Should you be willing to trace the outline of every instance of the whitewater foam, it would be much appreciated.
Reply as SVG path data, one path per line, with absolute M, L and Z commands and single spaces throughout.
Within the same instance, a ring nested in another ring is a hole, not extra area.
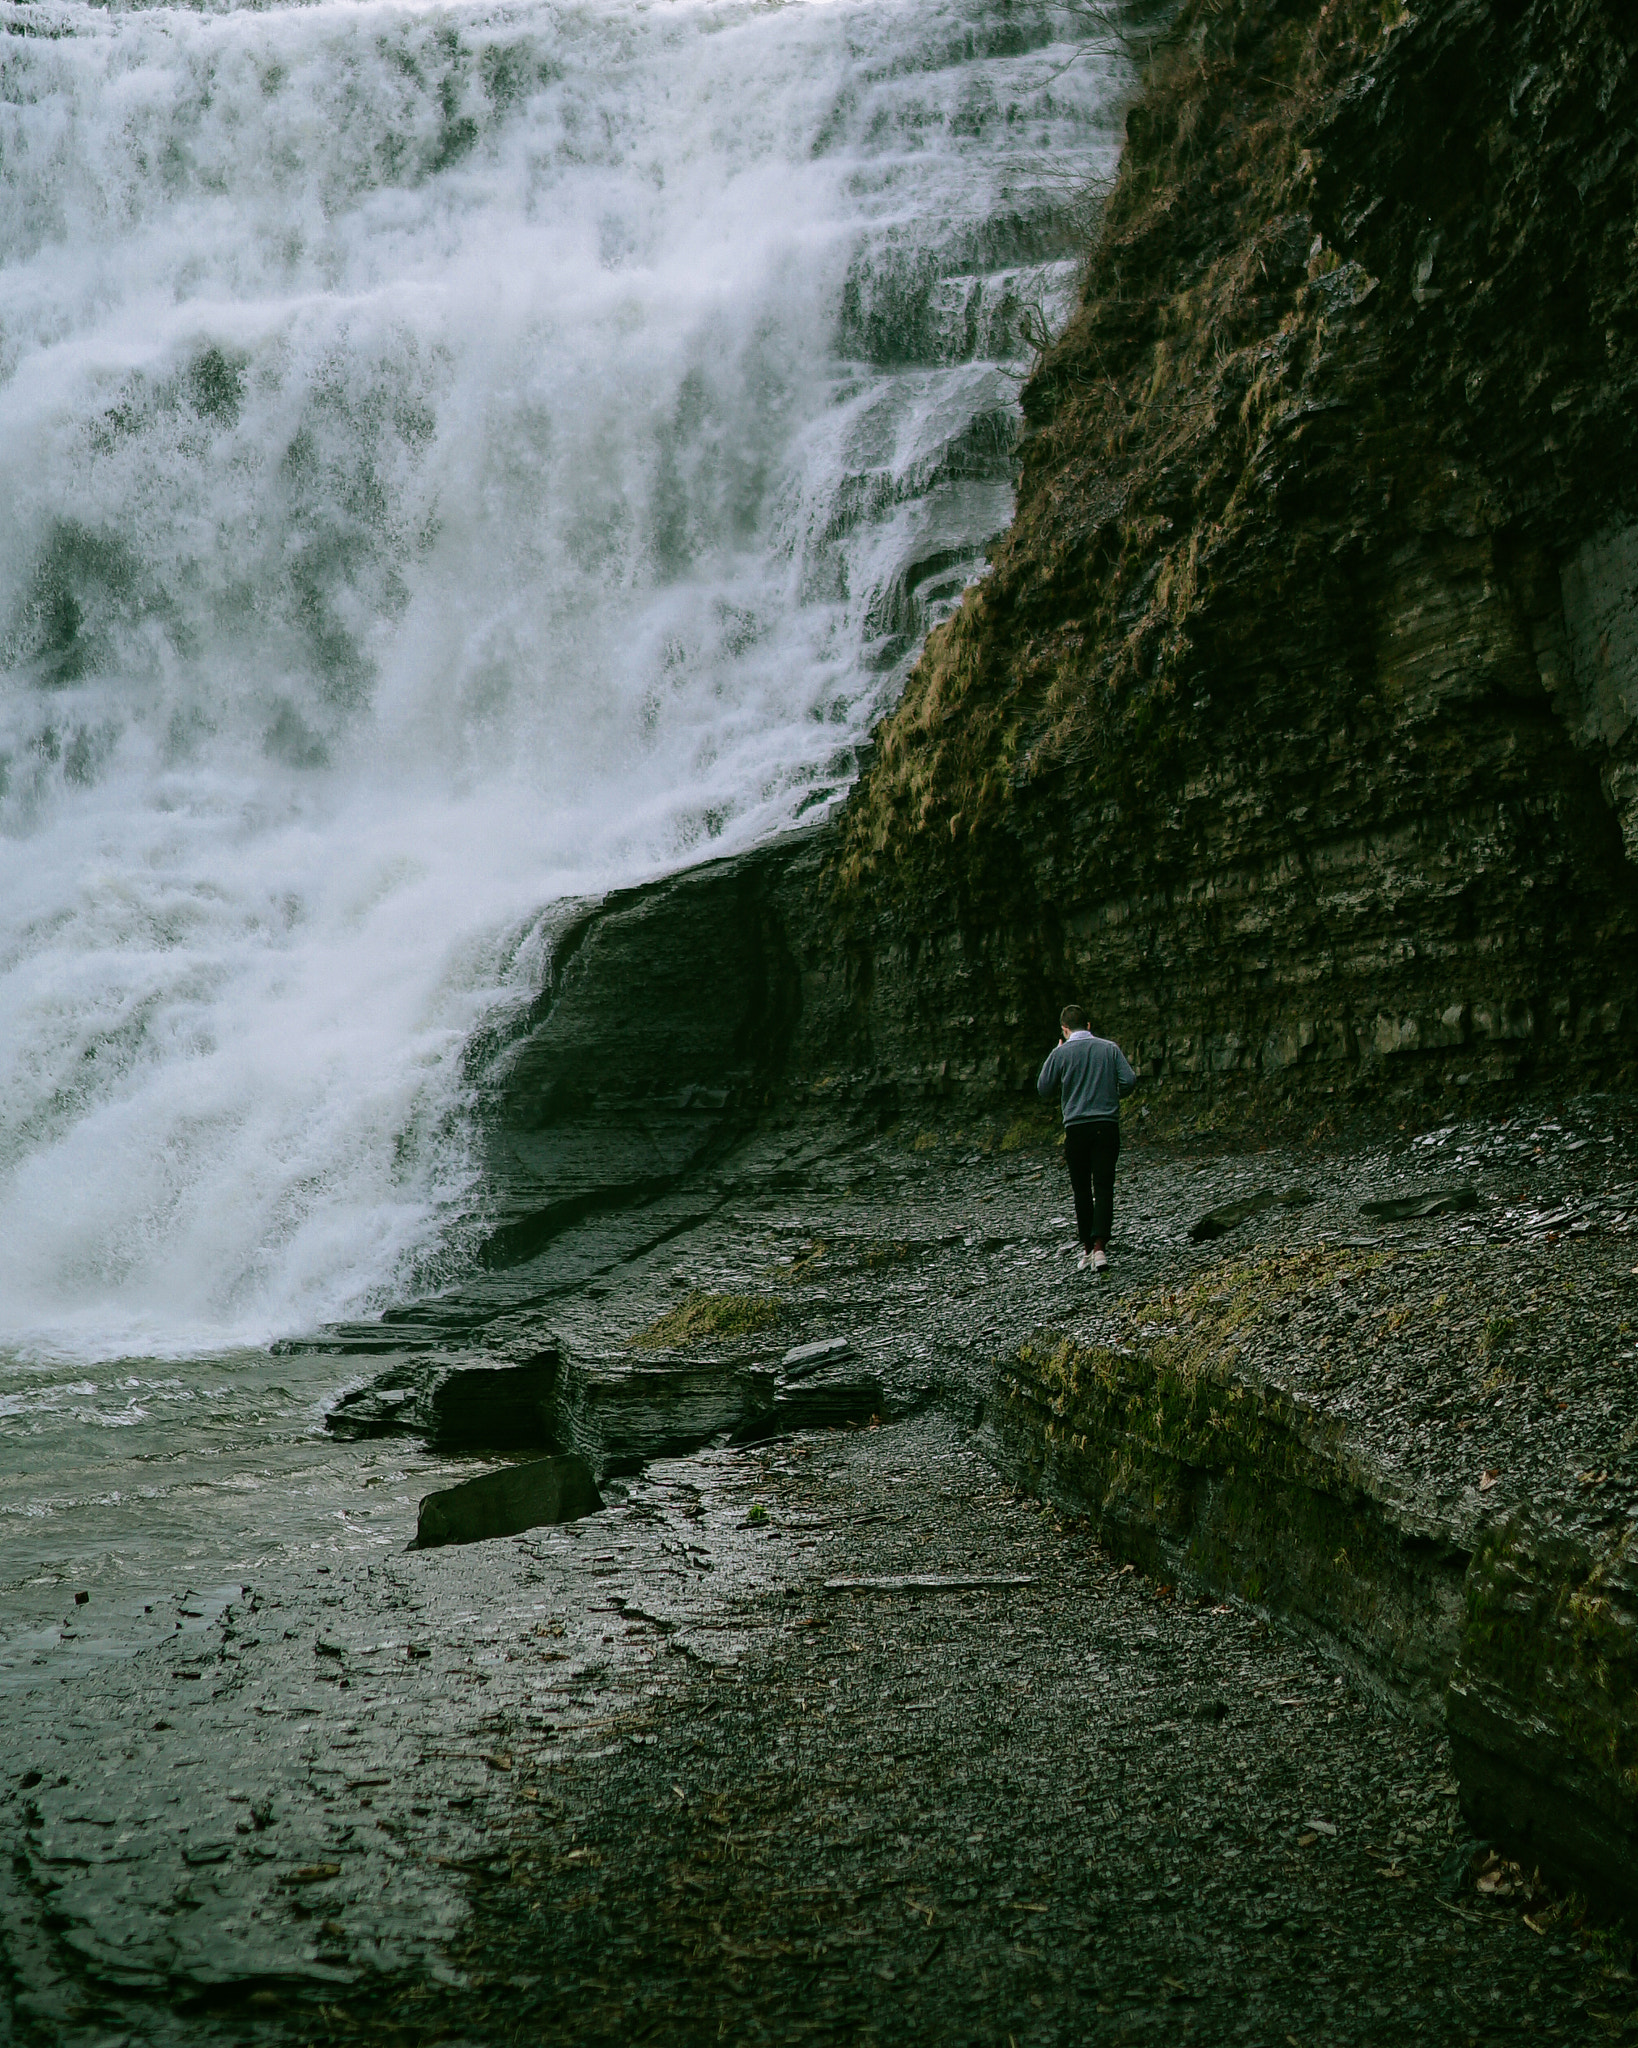
M 538 975 L 546 907 L 762 837 L 846 789 L 859 741 L 1007 515 L 1022 311 L 1062 311 L 1073 285 L 1079 197 L 1113 162 L 1118 73 L 1084 47 L 1085 12 L 938 0 L 815 0 L 783 6 L 268 7 L 232 12 L 6 6 L 0 133 L 0 1347 L 90 1357 L 234 1346 L 376 1307 L 459 1252 L 476 1201 L 458 1053 L 477 1022 Z

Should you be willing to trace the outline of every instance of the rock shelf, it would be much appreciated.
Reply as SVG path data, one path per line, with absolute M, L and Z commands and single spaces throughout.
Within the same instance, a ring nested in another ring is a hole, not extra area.
M 346 1438 L 413 1435 L 438 1448 L 503 1454 L 544 1448 L 585 1459 L 599 1476 L 634 1471 L 657 1458 L 675 1455 L 719 1439 L 746 1442 L 807 1429 L 858 1426 L 892 1409 L 878 1378 L 845 1367 L 850 1348 L 842 1339 L 797 1348 L 777 1365 L 745 1360 L 677 1357 L 659 1363 L 605 1355 L 573 1357 L 553 1342 L 524 1364 L 456 1365 L 409 1359 L 341 1399 L 325 1418 L 328 1430 Z
M 1574 1933 L 1578 1909 L 1530 1880 L 1555 1858 L 1588 1890 L 1621 1844 L 1632 1465 L 1636 1138 L 1616 1104 L 1457 1125 L 1346 1149 L 1188 1150 L 1146 1141 L 1134 1116 L 1107 1279 L 1075 1271 L 1067 1184 L 1048 1123 L 765 1128 L 678 1189 L 580 1218 L 539 1260 L 479 1277 L 401 1322 L 393 1355 L 332 1335 L 341 1414 L 360 1367 L 390 1432 L 319 1440 L 404 1504 L 370 1549 L 339 1542 L 285 1584 L 265 1578 L 116 1670 L 11 1700 L 0 1920 L 24 2039 L 237 2039 L 253 2010 L 309 2039 L 318 2003 L 371 2024 L 501 2026 L 497 1972 L 549 2040 L 548 1992 L 577 2000 L 578 2041 L 616 2040 L 691 2005 L 715 2025 L 773 2015 L 796 2039 L 911 2020 L 961 2030 L 1004 2010 L 1042 2039 L 1083 2038 L 1088 2010 L 1134 2040 L 1181 2008 L 1345 2040 L 1391 2040 L 1510 1998 L 1543 2037 L 1585 2038 L 1590 2011 L 1625 2021 L 1624 1985 Z M 776 1387 L 786 1357 L 833 1347 L 790 1391 L 870 1380 L 897 1421 L 645 1456 L 636 1472 L 601 1476 L 602 1512 L 525 1535 L 414 1552 L 415 1417 L 436 1419 L 439 1388 L 505 1376 L 525 1395 L 578 1360 L 617 1413 L 651 1412 L 664 1382 Z M 1202 1402 L 1169 1442 L 1129 1428 L 1122 1472 L 1066 1448 L 1050 1361 L 1112 1360 L 1117 1388 L 1170 1372 Z M 769 1327 L 670 1358 L 628 1347 L 684 1294 L 771 1299 Z M 1261 1417 L 1232 1485 L 1174 1455 L 1207 1411 Z M 1448 1168 L 1477 1190 L 1473 1210 L 1367 1226 L 1360 1202 L 1428 1188 Z M 1299 1183 L 1314 1202 L 1250 1214 L 1226 1241 L 1190 1242 L 1203 1210 Z M 995 1477 L 994 1460 L 1081 1519 L 1064 1533 Z M 1578 1840 L 1539 1832 L 1541 1811 L 1583 1816 Z M 1037 1940 L 1017 1939 L 1018 1902 L 1047 1906 Z M 1596 1524 L 1604 1547 L 1578 1578 L 1573 1549 Z M 1373 1957 L 1420 1957 L 1385 1988 Z
M 755 1134 L 709 1174 L 631 1214 L 586 1219 L 538 1263 L 543 1275 L 603 1247 L 603 1279 L 550 1301 L 570 1439 L 606 1471 L 709 1440 L 905 1412 L 930 1401 L 984 1423 L 992 1453 L 1014 1478 L 1094 1518 L 1110 1548 L 1176 1584 L 1230 1594 L 1309 1629 L 1417 1716 L 1449 1728 L 1474 1825 L 1618 1907 L 1628 1904 L 1638 1836 L 1630 1731 L 1638 1719 L 1638 1659 L 1627 1561 L 1638 1513 L 1638 1145 L 1624 1109 L 1592 1103 L 1579 1110 L 1462 1122 L 1351 1149 L 1195 1156 L 1135 1140 L 1126 1155 L 1112 1276 L 1105 1282 L 1073 1272 L 1065 1189 L 1047 1123 L 965 1131 L 947 1124 L 816 1138 L 811 1121 Z M 668 1289 L 729 1290 L 755 1284 L 781 1303 L 778 1325 L 708 1357 L 622 1364 L 607 1340 L 634 1337 Z M 442 1303 L 442 1315 L 537 1372 L 544 1301 L 528 1264 Z M 1233 1218 L 1225 1239 L 1201 1241 L 1201 1215 Z M 590 1366 L 564 1364 L 595 1336 L 606 1348 Z M 669 1201 L 687 1218 L 648 1243 Z M 1303 1199 L 1261 1200 L 1270 1184 Z

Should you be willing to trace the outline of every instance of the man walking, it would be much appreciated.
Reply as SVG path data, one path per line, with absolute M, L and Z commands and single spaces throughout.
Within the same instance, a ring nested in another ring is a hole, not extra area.
M 1061 1090 L 1065 1157 L 1072 1185 L 1081 1250 L 1078 1267 L 1104 1271 L 1109 1263 L 1105 1247 L 1112 1230 L 1114 1179 L 1120 1144 L 1119 1101 L 1136 1083 L 1138 1077 L 1115 1042 L 1092 1035 L 1085 1012 L 1071 1004 L 1062 1010 L 1060 1043 L 1050 1052 L 1038 1079 L 1038 1095 L 1047 1100 Z

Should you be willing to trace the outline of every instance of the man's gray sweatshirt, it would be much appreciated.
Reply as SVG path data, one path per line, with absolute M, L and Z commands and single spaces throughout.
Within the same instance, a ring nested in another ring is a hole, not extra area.
M 1078 1030 L 1059 1043 L 1048 1056 L 1038 1079 L 1038 1095 L 1047 1100 L 1061 1087 L 1064 1125 L 1117 1117 L 1120 1098 L 1136 1084 L 1137 1076 L 1114 1041 L 1095 1037 L 1089 1030 Z

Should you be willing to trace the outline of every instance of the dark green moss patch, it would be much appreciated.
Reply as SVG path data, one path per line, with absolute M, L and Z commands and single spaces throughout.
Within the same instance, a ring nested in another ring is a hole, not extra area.
M 1310 1291 L 1351 1282 L 1384 1263 L 1389 1253 L 1316 1248 L 1248 1261 L 1139 1298 L 1119 1320 L 1131 1341 L 1085 1348 L 1067 1340 L 1026 1345 L 1001 1375 L 990 1418 L 1014 1469 L 1040 1490 L 1073 1500 L 1095 1516 L 1105 1541 L 1147 1569 L 1234 1595 L 1300 1619 L 1343 1646 L 1432 1717 L 1457 1650 L 1466 1552 L 1402 1515 L 1347 1443 L 1343 1422 L 1237 1372 L 1240 1339 L 1257 1323 Z
M 628 1341 L 630 1348 L 655 1350 L 679 1348 L 712 1339 L 740 1337 L 759 1333 L 779 1321 L 779 1303 L 765 1297 L 740 1294 L 713 1294 L 695 1290 L 674 1309 L 660 1317 Z

